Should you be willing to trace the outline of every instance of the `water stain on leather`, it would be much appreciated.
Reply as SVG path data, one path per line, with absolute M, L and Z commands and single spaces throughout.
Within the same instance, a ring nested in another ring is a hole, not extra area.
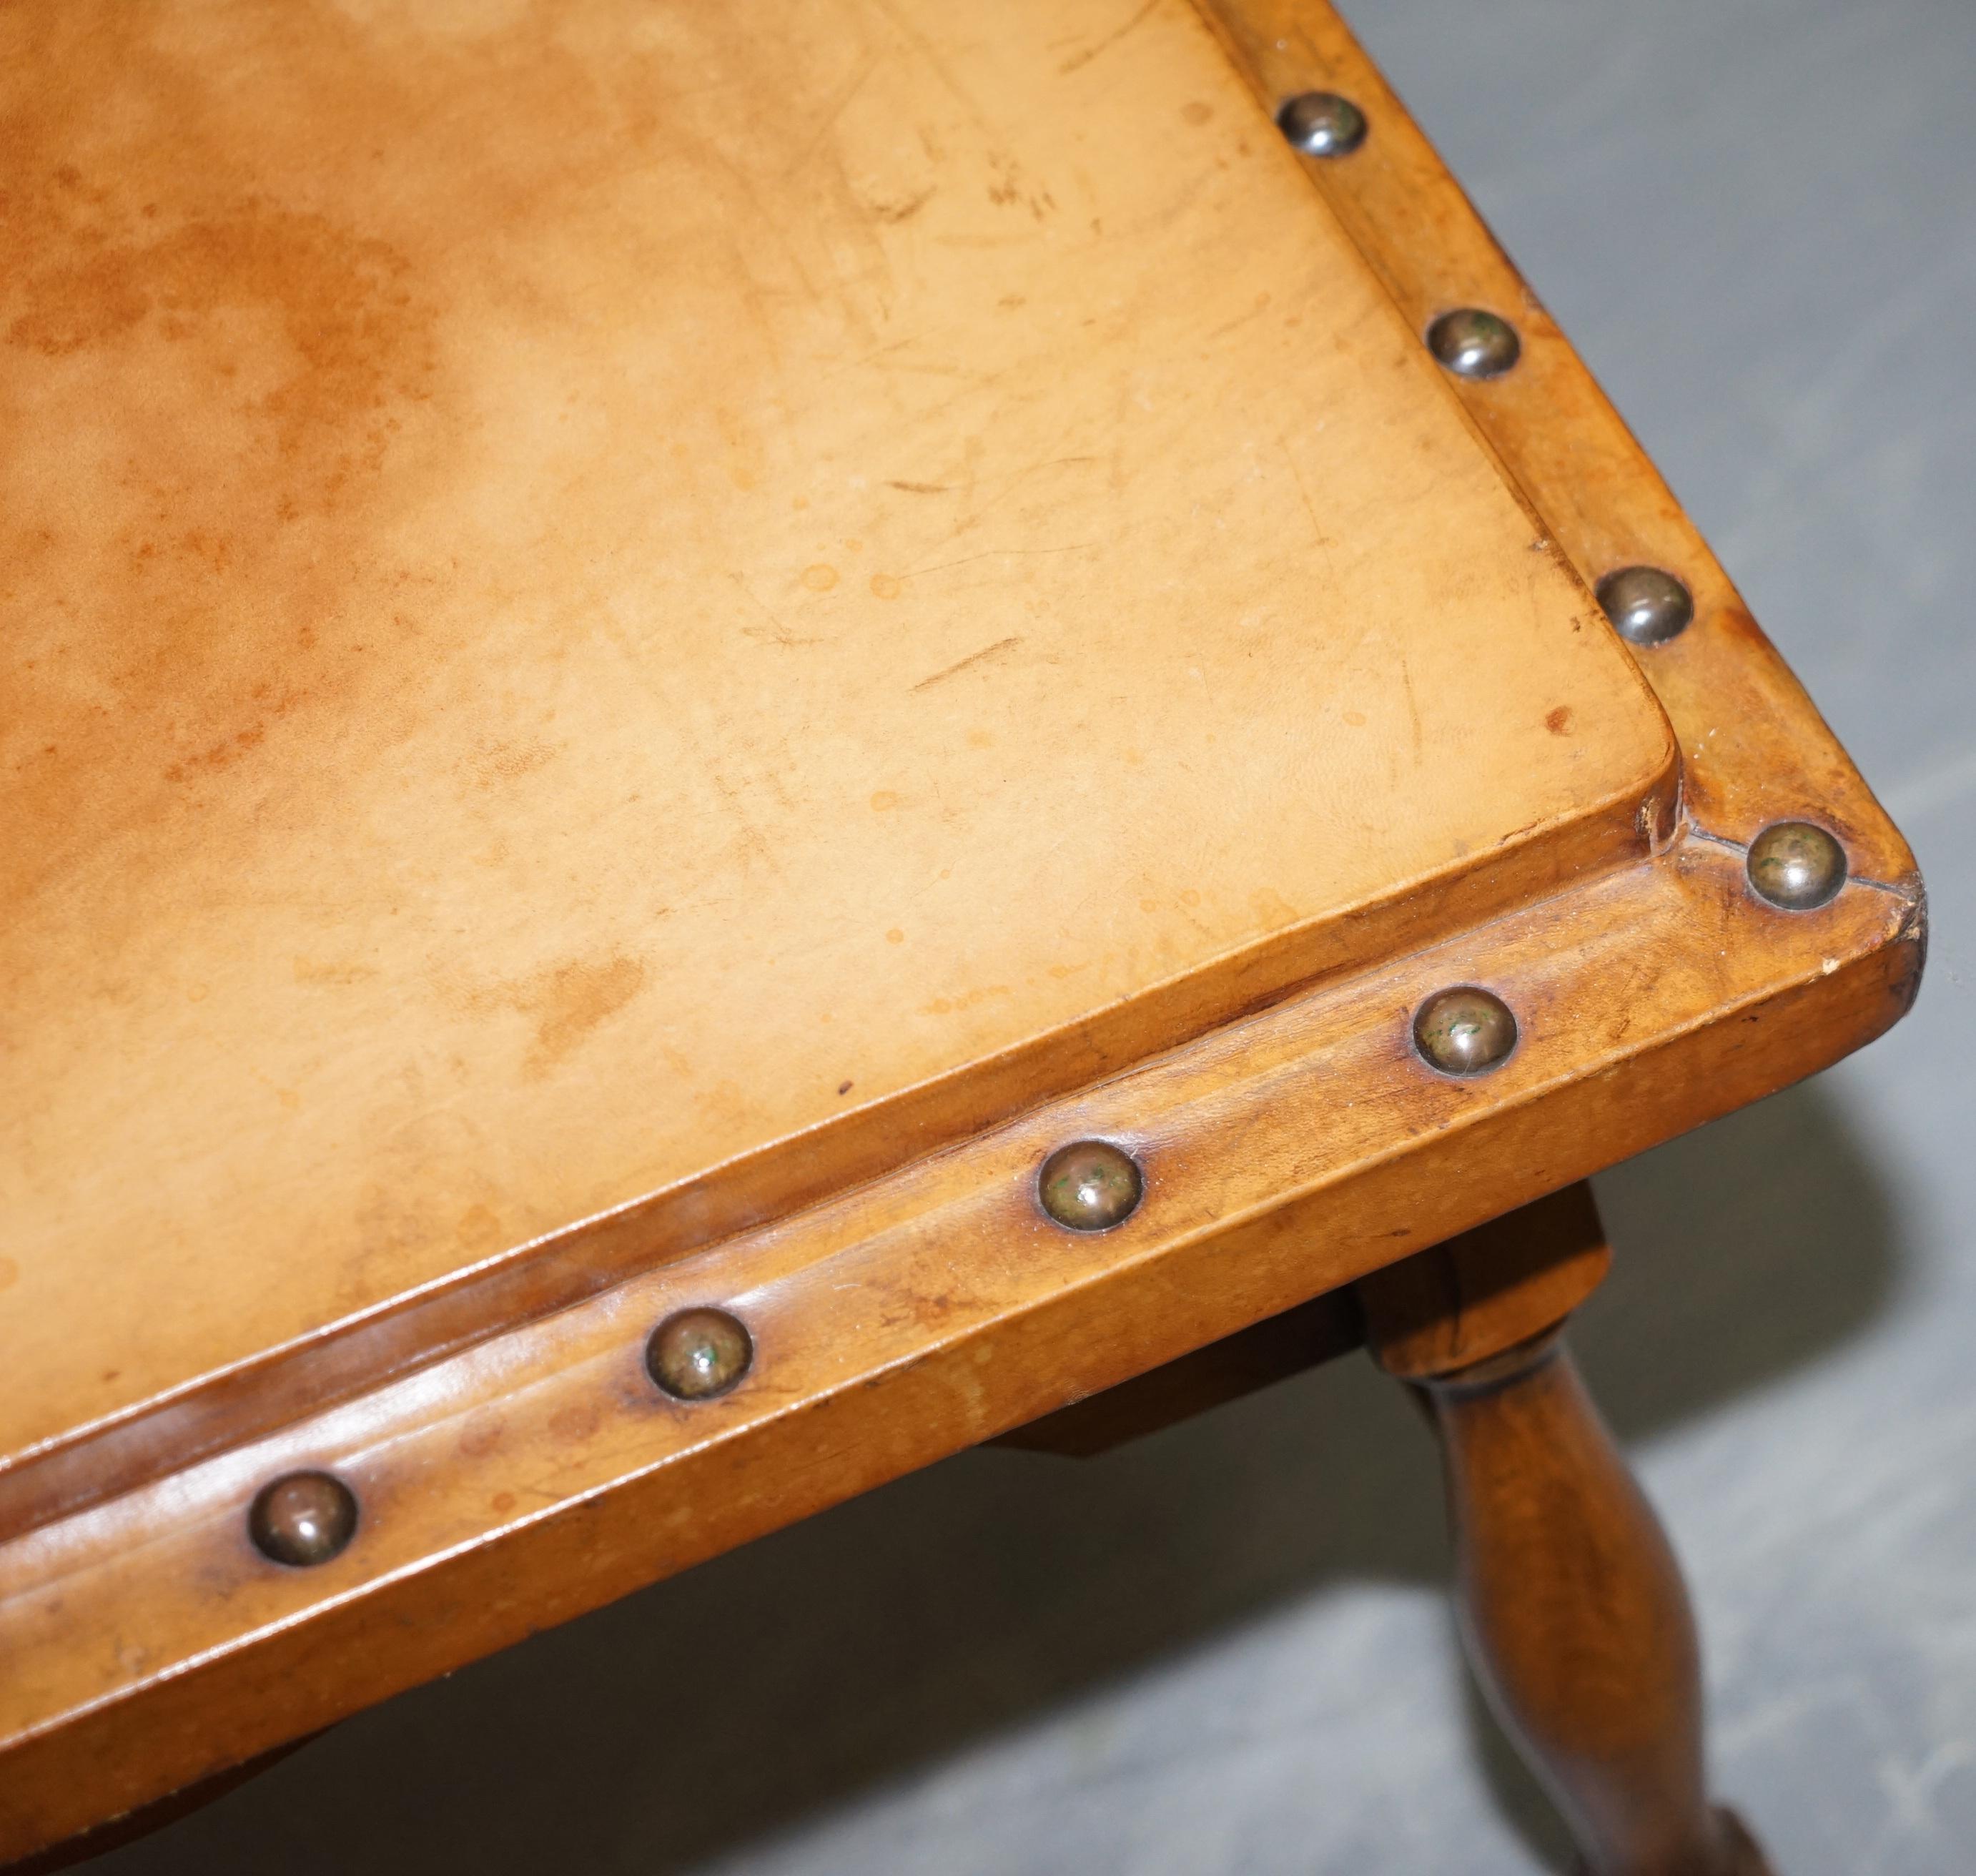
M 315 209 L 273 199 L 204 124 L 199 92 L 150 48 L 147 8 L 84 7 L 101 113 L 38 114 L 31 71 L 0 84 L 0 244 L 11 261 L 0 285 L 0 600 L 12 735 L 0 724 L 0 758 L 16 835 L 0 857 L 0 889 L 15 902 L 109 838 L 142 830 L 147 850 L 198 840 L 203 788 L 361 688 L 380 654 L 416 628 L 415 609 L 352 603 L 381 573 L 369 538 L 387 464 L 434 393 L 438 310 L 412 262 L 390 242 Z M 49 58 L 78 56 L 72 43 L 44 48 Z M 183 114 L 128 107 L 133 96 Z
M 522 1069 L 532 1080 L 543 1076 L 572 1052 L 598 1027 L 631 1001 L 645 985 L 647 969 L 641 960 L 621 954 L 575 959 L 536 971 L 521 979 L 471 990 L 458 999 L 463 1007 L 478 1015 L 509 1009 L 530 1019 L 535 1031 Z
M 618 956 L 605 960 L 572 962 L 542 973 L 529 985 L 521 1005 L 538 1022 L 535 1042 L 528 1066 L 532 1072 L 542 1073 L 566 1055 L 604 1021 L 630 1002 L 644 983 L 645 965 L 634 959 Z
M 222 310 L 241 306 L 272 313 L 295 362 L 277 386 L 249 401 L 284 470 L 273 505 L 282 518 L 292 519 L 309 506 L 333 512 L 356 476 L 379 468 L 399 420 L 391 412 L 398 398 L 420 397 L 430 368 L 429 316 L 408 288 L 408 262 L 386 243 L 357 233 L 319 214 L 295 212 L 250 199 L 154 234 L 150 218 L 115 239 L 71 239 L 71 252 L 23 272 L 20 289 L 26 306 L 7 327 L 8 343 L 54 358 L 121 339 L 150 321 L 165 339 L 189 340 Z M 229 558 L 222 538 L 185 543 L 219 571 Z M 80 186 L 75 171 L 64 166 L 50 194 Z

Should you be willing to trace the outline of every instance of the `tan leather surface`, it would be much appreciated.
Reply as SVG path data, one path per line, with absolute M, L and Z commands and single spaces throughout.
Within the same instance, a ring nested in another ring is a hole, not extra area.
M 0 14 L 0 658 L 8 820 L 0 859 L 4 1040 L 0 1453 L 13 1453 L 532 1238 L 780 1140 L 799 1168 L 806 1129 L 1196 977 L 1212 982 L 1286 934 L 1323 930 L 1333 964 L 1391 941 L 1356 910 L 1436 877 L 1468 884 L 1411 900 L 1443 927 L 1622 854 L 1642 802 L 1671 774 L 1667 726 L 1584 593 L 1507 490 L 1431 364 L 1184 4 L 814 5 L 760 26 L 719 8 L 29 1 Z

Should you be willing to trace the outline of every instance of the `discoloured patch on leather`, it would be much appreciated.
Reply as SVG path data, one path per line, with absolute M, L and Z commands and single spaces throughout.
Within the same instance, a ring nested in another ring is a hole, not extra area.
M 15 834 L 0 856 L 0 890 L 16 901 L 105 841 L 145 831 L 143 847 L 173 856 L 205 839 L 212 782 L 358 702 L 374 670 L 418 630 L 413 577 L 379 563 L 370 535 L 392 459 L 417 449 L 439 377 L 436 298 L 402 248 L 338 209 L 284 199 L 209 121 L 218 100 L 183 79 L 183 54 L 160 49 L 166 18 L 149 6 L 85 6 L 15 16 L 0 68 L 0 115 L 9 126 L 0 163 L 0 245 L 13 259 L 0 281 L 0 584 L 9 708 L 0 744 Z M 66 61 L 90 68 L 89 110 L 58 110 L 37 74 Z M 349 58 L 327 57 L 324 81 L 348 81 Z M 322 21 L 298 8 L 295 30 L 323 38 Z

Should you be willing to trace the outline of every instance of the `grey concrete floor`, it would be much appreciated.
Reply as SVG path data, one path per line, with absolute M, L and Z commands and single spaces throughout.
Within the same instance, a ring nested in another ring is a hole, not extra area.
M 1599 1182 L 1622 1261 L 1577 1336 L 1583 1363 L 1673 1529 L 1693 1580 L 1708 1652 L 1718 1783 L 1761 1830 L 1784 1876 L 1945 1876 L 1976 1870 L 1976 1243 L 1966 1174 L 1976 1151 L 1970 932 L 1976 927 L 1976 5 L 1966 0 L 1358 0 L 1354 22 L 1638 431 L 1917 847 L 1933 893 L 1935 950 L 1918 1012 L 1889 1038 L 1813 1082 L 1638 1160 Z M 1422 1871 L 1490 1876 L 1566 1866 L 1557 1828 L 1480 1713 L 1454 1660 L 1434 1456 L 1405 1405 L 1355 1361 L 1086 1466 L 992 1451 L 967 1455 L 350 1722 L 231 1799 L 93 1867 L 110 1876 L 239 1871 L 642 1872 L 642 1876 L 1042 1876 L 1096 1871 L 1168 1876 Z

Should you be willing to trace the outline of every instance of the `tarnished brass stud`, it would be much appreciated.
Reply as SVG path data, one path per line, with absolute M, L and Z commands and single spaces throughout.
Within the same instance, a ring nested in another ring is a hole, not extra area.
M 1084 1232 L 1102 1231 L 1119 1224 L 1136 1209 L 1144 1193 L 1143 1175 L 1137 1162 L 1121 1148 L 1102 1140 L 1082 1140 L 1059 1148 L 1045 1161 L 1039 1177 L 1038 1199 L 1046 1216 L 1066 1229 Z
M 1778 821 L 1764 829 L 1750 845 L 1746 869 L 1752 890 L 1770 904 L 1789 911 L 1805 911 L 1823 907 L 1835 897 L 1846 881 L 1848 868 L 1845 852 L 1836 839 L 1824 828 L 1803 821 Z
M 1687 587 L 1674 576 L 1656 567 L 1635 564 L 1610 572 L 1599 581 L 1595 591 L 1598 601 L 1619 635 L 1632 644 L 1644 646 L 1659 644 L 1677 636 L 1691 623 L 1694 614 L 1692 598 Z
M 1311 91 L 1289 99 L 1279 110 L 1276 122 L 1288 141 L 1302 153 L 1321 157 L 1335 157 L 1349 154 L 1363 143 L 1368 127 L 1364 114 L 1353 101 L 1334 93 Z
M 1424 1061 L 1439 1071 L 1456 1078 L 1477 1075 L 1497 1067 L 1513 1052 L 1518 1038 L 1518 1026 L 1513 1012 L 1502 999 L 1487 990 L 1465 985 L 1444 990 L 1428 999 L 1415 1013 L 1412 1027 L 1414 1045 Z
M 328 1473 L 310 1470 L 286 1474 L 265 1485 L 255 1497 L 248 1516 L 249 1535 L 256 1548 L 272 1561 L 291 1567 L 308 1567 L 327 1562 L 346 1549 L 355 1533 L 358 1516 L 357 1501 L 347 1485 Z
M 683 1400 L 701 1400 L 723 1394 L 734 1387 L 748 1371 L 753 1358 L 753 1343 L 745 1326 L 734 1316 L 717 1308 L 699 1307 L 679 1312 L 662 1321 L 647 1341 L 646 1361 L 651 1378 L 667 1394 Z
M 1430 348 L 1440 363 L 1454 375 L 1470 380 L 1487 380 L 1502 375 L 1516 365 L 1520 354 L 1520 341 L 1514 327 L 1497 315 L 1477 308 L 1461 308 L 1442 314 L 1431 324 L 1426 337 Z

